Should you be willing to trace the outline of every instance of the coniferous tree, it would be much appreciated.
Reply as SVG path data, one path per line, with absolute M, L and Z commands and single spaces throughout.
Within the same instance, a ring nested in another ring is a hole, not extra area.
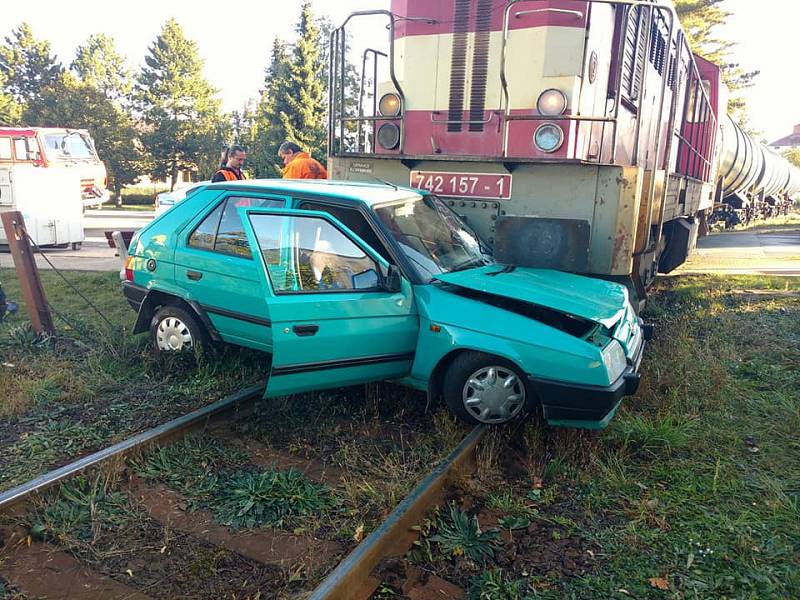
M 22 107 L 5 88 L 5 76 L 0 71 L 0 126 L 11 126 L 20 124 L 22 117 Z
M 325 94 L 321 80 L 321 73 L 325 67 L 320 60 L 320 31 L 314 20 L 310 4 L 307 0 L 302 6 L 300 17 L 297 27 L 298 39 L 293 48 L 289 69 L 287 105 L 289 110 L 280 117 L 288 140 L 295 142 L 319 159 L 323 160 L 327 153 L 326 141 L 325 104 Z
M 277 155 L 279 145 L 287 138 L 281 115 L 286 113 L 289 109 L 287 98 L 289 93 L 289 55 L 286 43 L 277 37 L 273 43 L 269 64 L 266 70 L 265 83 L 256 109 L 252 131 L 252 144 L 249 161 L 256 177 L 280 177 L 281 171 Z
M 14 102 L 6 102 L 16 111 L 22 110 L 24 120 L 28 121 L 27 115 L 24 114 L 28 106 L 37 103 L 41 98 L 44 89 L 58 85 L 63 68 L 56 58 L 50 52 L 50 43 L 36 39 L 29 25 L 24 22 L 5 39 L 5 45 L 0 48 L 0 77 L 3 81 L 3 88 L 6 96 Z
M 202 76 L 203 62 L 200 58 L 196 43 L 187 39 L 177 21 L 170 19 L 164 24 L 161 32 L 151 46 L 135 87 L 135 100 L 146 129 L 142 139 L 150 161 L 149 170 L 152 176 L 158 178 L 170 178 L 172 190 L 180 170 L 201 171 L 210 178 L 209 165 L 216 165 L 224 131 L 217 92 Z
M 83 82 L 90 84 L 101 91 L 108 98 L 123 104 L 127 104 L 133 83 L 132 75 L 125 63 L 125 59 L 117 52 L 113 38 L 104 34 L 94 34 L 89 37 L 84 45 L 79 46 L 76 50 L 76 57 L 72 63 L 71 68 Z

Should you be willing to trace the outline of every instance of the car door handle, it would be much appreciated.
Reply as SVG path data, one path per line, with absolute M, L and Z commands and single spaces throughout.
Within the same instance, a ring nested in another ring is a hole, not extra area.
M 201 272 L 187 270 L 186 274 L 188 278 L 189 279 L 195 281 L 202 279 L 203 275 Z
M 294 333 L 298 336 L 302 337 L 307 336 L 312 336 L 316 334 L 319 329 L 319 325 L 295 325 L 292 329 Z

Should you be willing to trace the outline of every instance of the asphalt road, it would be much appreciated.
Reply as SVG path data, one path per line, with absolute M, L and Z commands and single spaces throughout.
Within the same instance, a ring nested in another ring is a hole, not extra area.
M 676 273 L 700 273 L 784 275 L 800 276 L 800 227 L 787 227 L 786 229 L 745 231 L 716 233 L 699 240 L 697 249 L 693 256 Z

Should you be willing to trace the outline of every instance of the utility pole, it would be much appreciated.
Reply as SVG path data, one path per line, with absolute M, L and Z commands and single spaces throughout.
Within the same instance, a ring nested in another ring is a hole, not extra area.
M 0 214 L 8 243 L 15 265 L 17 276 L 30 317 L 33 329 L 39 335 L 54 335 L 55 331 L 49 307 L 47 303 L 32 249 L 22 215 L 18 210 Z

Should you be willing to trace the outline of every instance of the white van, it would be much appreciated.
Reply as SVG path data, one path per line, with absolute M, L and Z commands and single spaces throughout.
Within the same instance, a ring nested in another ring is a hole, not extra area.
M 22 213 L 29 234 L 36 245 L 79 248 L 84 240 L 83 219 L 90 178 L 92 187 L 96 187 L 96 178 L 99 174 L 93 159 L 59 157 L 54 146 L 60 145 L 62 155 L 68 152 L 74 152 L 76 156 L 80 156 L 85 143 L 83 139 L 73 142 L 73 135 L 65 130 L 0 128 L 0 212 L 17 210 Z M 64 142 L 50 140 L 52 150 L 48 153 L 45 149 L 47 131 L 57 131 Z M 2 227 L 0 227 L 0 246 L 8 243 Z M 102 176 L 105 180 L 105 170 L 103 166 Z M 95 203 L 100 196 L 93 195 Z M 92 155 L 96 158 L 92 145 Z

